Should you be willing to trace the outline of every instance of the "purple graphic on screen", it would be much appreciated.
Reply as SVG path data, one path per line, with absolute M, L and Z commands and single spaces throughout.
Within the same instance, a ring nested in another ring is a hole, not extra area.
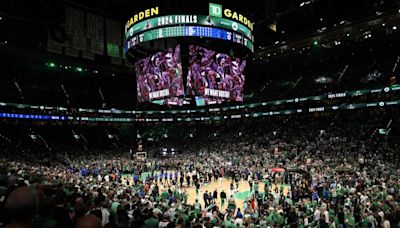
M 232 101 L 243 101 L 243 88 L 245 81 L 245 75 L 243 74 L 246 64 L 245 60 L 242 61 L 238 58 L 232 57 L 226 54 L 220 53 L 198 46 L 190 45 L 189 48 L 189 70 L 187 78 L 186 89 L 187 94 L 191 95 L 208 97 L 211 98 L 219 98 Z
M 140 102 L 146 102 L 161 99 L 180 96 L 184 95 L 182 76 L 182 66 L 180 56 L 180 46 L 178 45 L 174 48 L 170 48 L 165 52 L 159 52 L 147 58 L 139 60 L 135 65 L 137 88 L 137 100 Z

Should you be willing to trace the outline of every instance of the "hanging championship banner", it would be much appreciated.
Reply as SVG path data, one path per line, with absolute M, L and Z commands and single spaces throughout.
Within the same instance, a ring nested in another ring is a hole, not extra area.
M 102 55 L 104 54 L 104 31 L 103 27 L 104 23 L 104 19 L 102 16 L 96 15 L 92 13 L 87 13 L 86 27 L 87 31 L 86 38 L 87 36 L 88 42 L 88 47 L 87 51 L 91 53 Z

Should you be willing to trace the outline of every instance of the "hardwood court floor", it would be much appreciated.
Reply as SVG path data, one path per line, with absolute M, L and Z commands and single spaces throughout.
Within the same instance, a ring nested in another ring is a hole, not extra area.
M 198 199 L 204 209 L 204 205 L 203 194 L 207 191 L 212 194 L 216 189 L 218 193 L 218 198 L 217 200 L 218 206 L 221 206 L 220 193 L 223 189 L 226 194 L 228 199 L 230 198 L 232 194 L 230 190 L 231 179 L 226 179 L 226 178 L 221 181 L 221 185 L 219 181 L 214 181 L 208 184 L 206 184 L 200 187 L 200 192 L 196 198 L 195 186 L 191 186 L 186 189 L 188 193 L 188 204 L 194 204 L 197 197 Z M 238 187 L 237 192 L 233 194 L 237 207 L 241 208 L 243 211 L 243 203 L 247 197 L 249 197 L 250 193 L 250 189 L 248 181 L 240 181 Z M 264 193 L 264 183 L 259 182 L 259 191 Z M 289 187 L 285 186 L 283 191 L 286 196 Z M 224 207 L 219 209 L 223 210 L 228 206 L 226 202 Z M 274 189 L 276 185 L 272 184 L 272 189 Z
M 212 195 L 216 189 L 218 193 L 218 197 L 217 202 L 220 210 L 224 210 L 227 206 L 227 201 L 222 209 L 221 207 L 220 192 L 223 190 L 226 194 L 228 200 L 232 194 L 235 200 L 237 206 L 243 210 L 243 204 L 245 200 L 250 194 L 250 189 L 248 181 L 240 181 L 236 193 L 231 193 L 230 189 L 231 179 L 225 178 L 221 180 L 221 184 L 219 180 L 208 183 L 200 186 L 200 190 L 198 195 L 196 196 L 195 186 L 192 185 L 188 187 L 186 185 L 186 181 L 184 182 L 183 189 L 187 189 L 186 190 L 188 194 L 188 199 L 187 203 L 192 206 L 195 202 L 196 198 L 198 199 L 204 209 L 203 194 L 207 191 Z M 259 192 L 264 192 L 264 185 L 263 181 L 259 181 Z M 283 190 L 285 196 L 288 192 L 288 186 L 284 184 L 284 188 Z M 131 175 L 125 175 L 122 177 L 130 179 L 130 183 L 134 182 L 133 181 Z M 163 188 L 162 185 L 158 180 L 158 184 L 161 192 Z M 271 189 L 275 189 L 276 185 L 272 184 Z M 146 176 L 145 174 L 142 178 Z M 280 185 L 278 185 L 279 190 Z M 179 180 L 178 185 L 179 187 Z

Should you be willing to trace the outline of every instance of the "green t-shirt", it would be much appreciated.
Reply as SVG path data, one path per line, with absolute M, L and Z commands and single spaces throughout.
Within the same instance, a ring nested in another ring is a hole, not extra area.
M 284 217 L 282 215 L 278 214 L 277 213 L 276 220 L 277 224 L 279 225 L 283 225 L 284 221 Z
M 214 225 L 215 227 L 217 225 L 218 221 L 216 218 L 213 218 L 210 223 Z
M 185 223 L 187 223 L 187 222 L 189 219 L 189 215 L 183 214 L 182 216 Z
M 276 216 L 274 212 L 272 212 L 272 214 L 271 212 L 267 218 L 267 222 L 270 226 L 271 225 L 275 224 L 276 220 Z
M 113 202 L 111 206 L 111 210 L 115 213 L 113 214 L 116 214 L 118 206 L 119 206 L 119 203 L 117 202 Z
M 182 196 L 184 202 L 185 200 L 185 203 L 188 199 L 188 194 L 187 193 L 183 193 Z
M 287 197 L 286 197 L 285 201 L 290 205 L 293 205 L 293 200 Z
M 197 203 L 194 204 L 194 210 L 196 214 L 200 214 L 201 210 L 201 204 L 197 202 Z
M 355 227 L 355 220 L 353 216 L 349 215 L 348 215 L 347 219 L 347 223 L 346 223 L 348 228 L 349 227 L 352 228 L 350 227 Z
M 190 217 L 190 215 L 193 215 L 196 219 L 197 217 L 197 215 L 195 211 L 191 211 L 188 213 Z
M 143 226 L 141 227 L 146 228 L 157 228 L 158 226 L 159 221 L 153 217 L 150 218 L 146 220 L 145 221 Z
M 385 214 L 390 207 L 386 204 L 384 204 L 382 208 L 382 209 Z
M 235 211 L 236 209 L 236 204 L 234 203 L 229 203 L 228 205 L 228 209 L 232 211 Z
M 369 219 L 365 218 L 364 218 L 362 221 L 362 227 L 368 227 L 369 222 L 370 224 Z
M 310 204 L 311 209 L 312 208 L 315 208 L 318 204 L 316 201 L 312 201 Z
M 169 197 L 169 196 L 168 192 L 164 191 L 161 193 L 161 198 L 164 199 L 168 199 Z
M 236 224 L 234 224 L 229 220 L 227 220 L 224 222 L 225 228 L 237 228 Z

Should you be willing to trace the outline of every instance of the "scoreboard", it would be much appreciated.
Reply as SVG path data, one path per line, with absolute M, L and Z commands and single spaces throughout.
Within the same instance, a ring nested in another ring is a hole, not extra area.
M 172 37 L 204 37 L 224 40 L 229 41 L 240 44 L 246 47 L 254 53 L 254 45 L 252 41 L 247 37 L 239 33 L 233 32 L 218 28 L 201 26 L 172 26 L 168 27 L 153 29 L 136 35 L 130 36 L 126 43 L 126 48 L 129 49 L 141 43 L 153 40 Z
M 129 19 L 125 25 L 125 51 L 142 43 L 159 39 L 179 37 L 200 37 L 210 38 L 233 42 L 241 45 L 253 53 L 254 51 L 254 37 L 253 35 L 254 23 L 240 13 L 235 11 L 220 4 L 208 3 L 209 7 L 208 14 L 194 14 L 190 13 L 191 7 L 187 7 L 188 11 L 179 9 L 185 12 L 175 12 L 172 14 L 163 14 L 167 12 L 157 6 L 138 12 Z
M 194 24 L 203 26 L 207 26 L 225 29 L 240 33 L 249 39 L 254 43 L 254 38 L 251 30 L 247 27 L 235 21 L 223 18 L 201 15 L 169 15 L 165 16 L 162 16 L 146 20 L 127 28 L 126 35 L 127 40 L 133 35 L 159 27 L 168 26 L 173 26 L 185 24 Z

